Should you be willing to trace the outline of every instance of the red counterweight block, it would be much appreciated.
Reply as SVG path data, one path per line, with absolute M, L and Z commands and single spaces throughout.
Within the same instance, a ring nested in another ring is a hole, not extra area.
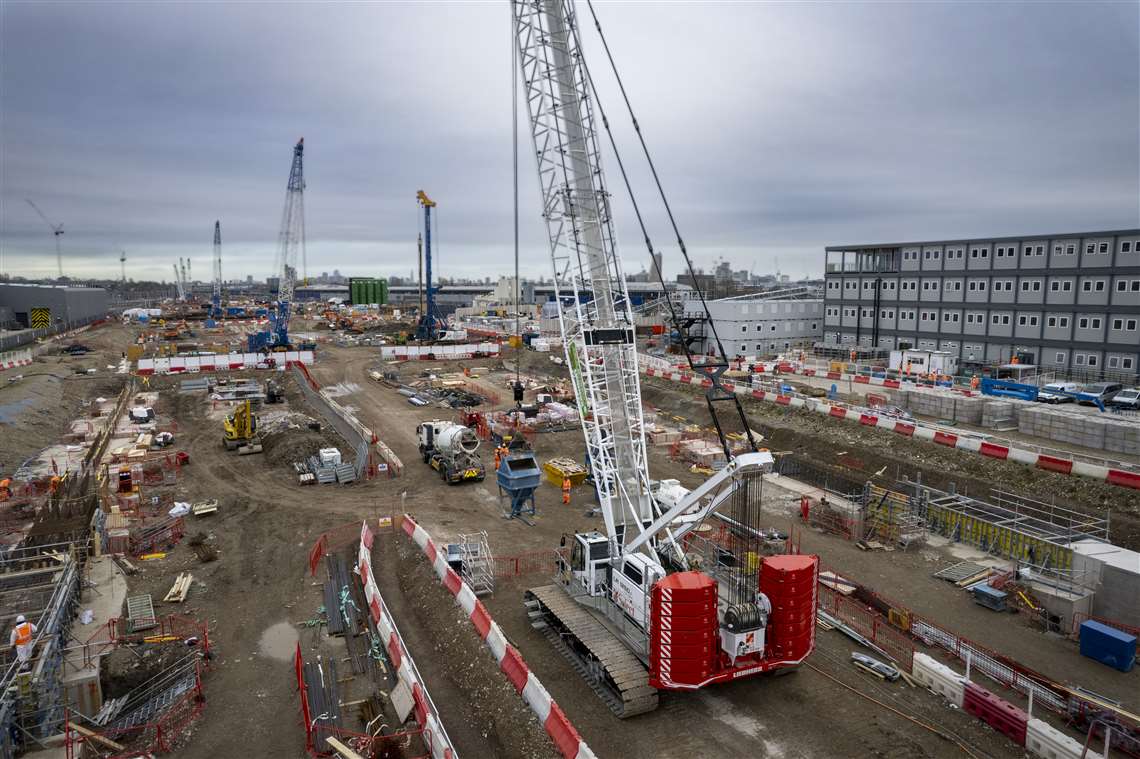
M 772 609 L 766 632 L 766 658 L 776 662 L 796 663 L 807 657 L 814 648 L 817 599 L 818 557 L 813 555 L 778 555 L 764 558 L 760 567 L 759 588 L 769 599 Z
M 672 574 L 657 582 L 651 590 L 650 609 L 650 686 L 661 689 L 689 689 L 698 687 L 712 676 L 718 645 L 718 623 L 717 616 L 718 594 L 716 581 L 701 572 L 689 571 Z

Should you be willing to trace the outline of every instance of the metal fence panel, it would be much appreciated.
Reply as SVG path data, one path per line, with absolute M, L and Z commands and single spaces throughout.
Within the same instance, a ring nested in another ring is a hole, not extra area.
M 294 364 L 292 370 L 299 386 L 308 403 L 345 441 L 349 448 L 353 450 L 355 456 L 354 467 L 358 480 L 367 477 L 371 440 L 365 438 L 359 429 L 342 416 L 344 412 L 340 406 L 314 388 L 305 374 Z

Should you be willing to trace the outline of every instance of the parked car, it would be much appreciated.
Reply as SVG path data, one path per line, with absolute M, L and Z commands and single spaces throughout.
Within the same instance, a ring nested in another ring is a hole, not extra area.
M 1041 402 L 1050 403 L 1061 403 L 1072 402 L 1077 399 L 1070 394 L 1076 394 L 1081 390 L 1081 386 L 1077 383 L 1067 382 L 1061 382 L 1057 383 L 1051 383 L 1042 387 L 1038 393 L 1037 400 Z M 1057 391 L 1062 391 L 1069 394 L 1063 394 Z
M 1118 393 L 1124 388 L 1119 383 L 1101 382 L 1088 385 L 1078 394 L 1078 403 L 1082 405 L 1096 405 L 1097 400 L 1106 404 Z
M 1131 410 L 1140 410 L 1140 388 L 1121 389 L 1106 405 L 1116 409 Z

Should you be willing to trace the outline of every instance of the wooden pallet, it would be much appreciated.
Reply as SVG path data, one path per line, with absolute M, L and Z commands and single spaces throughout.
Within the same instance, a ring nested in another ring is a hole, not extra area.
M 181 572 L 168 592 L 163 599 L 164 602 L 180 603 L 184 601 L 189 591 L 194 578 L 192 574 L 188 572 Z

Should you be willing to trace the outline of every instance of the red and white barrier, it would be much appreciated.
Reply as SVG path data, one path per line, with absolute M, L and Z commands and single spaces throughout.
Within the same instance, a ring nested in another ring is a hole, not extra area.
M 905 436 L 998 459 L 1012 461 L 1039 469 L 1094 479 L 1125 488 L 1140 489 L 1140 473 L 1041 454 L 1032 451 L 988 443 L 975 438 L 944 432 L 917 422 L 905 422 L 892 418 L 814 399 L 752 389 L 746 386 L 725 382 L 724 387 L 739 394 L 749 395 L 753 398 L 793 408 L 801 408 L 827 416 L 881 429 Z M 711 387 L 711 380 L 681 371 L 663 371 L 652 367 L 642 368 L 648 376 L 659 377 L 683 384 L 692 384 L 704 387 Z M 884 380 L 882 384 L 898 381 Z
M 402 529 L 424 552 L 442 583 L 453 595 L 457 604 L 462 608 L 507 678 L 538 718 L 559 751 L 567 759 L 595 759 L 595 755 L 585 742 L 533 672 L 529 670 L 520 653 L 509 644 L 498 626 L 467 584 L 448 566 L 445 553 L 437 549 L 429 534 L 410 517 L 404 515 Z
M 1027 724 L 1025 745 L 1031 755 L 1045 759 L 1080 759 L 1087 755 L 1081 742 L 1078 741 L 1039 719 L 1031 718 Z
M 373 536 L 366 523 L 362 523 L 358 557 L 357 572 L 364 586 L 364 592 L 370 613 L 399 679 L 407 686 L 413 697 L 413 713 L 417 723 L 424 731 L 433 759 L 451 759 L 457 754 L 444 729 L 437 711 L 391 616 L 381 597 L 370 566 L 371 550 Z
M 453 360 L 499 355 L 501 347 L 499 343 L 491 342 L 448 345 L 441 344 L 418 346 L 381 346 L 381 358 L 385 360 Z
M 916 652 L 913 657 L 912 670 L 912 677 L 920 684 L 940 695 L 955 706 L 961 708 L 964 702 L 966 679 L 947 666 L 937 661 L 924 653 Z
M 287 351 L 268 354 L 256 353 L 211 354 L 194 356 L 142 359 L 138 360 L 136 370 L 139 375 L 154 375 L 207 372 L 264 368 L 277 368 L 293 364 L 312 365 L 315 360 L 314 351 Z
M 0 371 L 29 365 L 33 363 L 32 349 L 23 349 L 14 351 L 0 353 Z

